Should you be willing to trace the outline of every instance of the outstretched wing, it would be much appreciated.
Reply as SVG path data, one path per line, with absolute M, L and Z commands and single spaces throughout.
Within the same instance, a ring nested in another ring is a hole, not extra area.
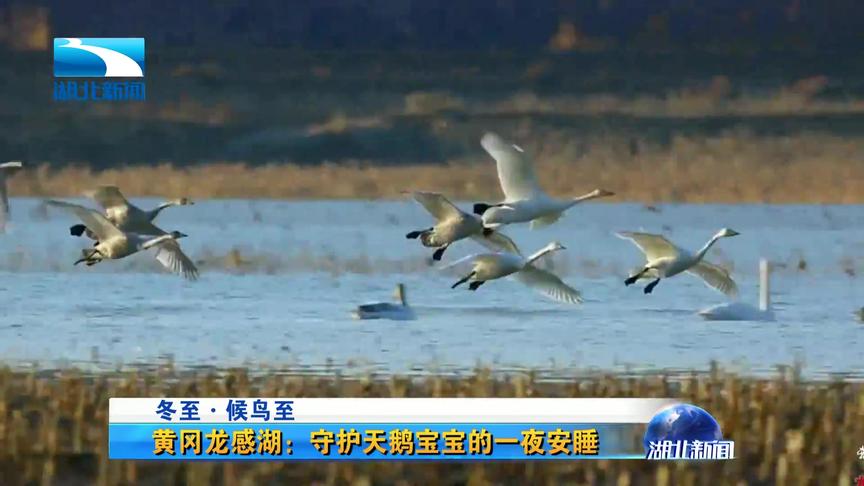
M 52 206 L 68 210 L 77 216 L 89 230 L 96 234 L 98 240 L 106 240 L 115 237 L 122 237 L 126 235 L 122 232 L 103 215 L 99 212 L 89 208 L 75 204 L 54 200 L 48 200 L 45 204 Z
M 172 272 L 180 275 L 189 280 L 196 280 L 198 277 L 198 271 L 191 259 L 183 253 L 177 240 L 167 240 L 157 246 L 155 257 L 164 267 Z
M 444 270 L 467 264 L 471 264 L 475 266 L 480 263 L 486 262 L 489 264 L 493 264 L 501 256 L 497 254 L 484 253 L 480 254 L 475 254 L 469 255 L 437 268 L 440 270 Z
M 410 192 L 413 198 L 419 203 L 431 214 L 439 221 L 460 218 L 464 213 L 441 194 L 432 192 L 418 192 Z
M 562 211 L 558 213 L 555 213 L 532 220 L 530 224 L 530 229 L 533 230 L 539 229 L 553 224 L 559 220 L 563 215 Z
M 6 178 L 12 175 L 22 168 L 22 163 L 19 161 L 13 161 L 0 164 L 0 230 L 4 227 L 9 213 L 8 194 L 6 182 Z
M 130 204 L 120 191 L 118 187 L 114 186 L 100 186 L 93 190 L 84 192 L 86 196 L 92 199 L 104 209 L 106 210 L 117 207 L 130 206 Z
M 486 235 L 478 234 L 471 237 L 474 241 L 491 250 L 497 252 L 506 252 L 522 256 L 522 254 L 513 240 L 499 231 L 494 231 Z
M 548 271 L 537 268 L 532 265 L 528 265 L 522 270 L 513 275 L 518 281 L 554 300 L 565 303 L 573 304 L 582 303 L 582 298 L 580 292 L 564 283 L 559 277 Z
M 618 237 L 624 239 L 632 241 L 645 255 L 649 261 L 664 257 L 672 257 L 677 256 L 681 250 L 664 237 L 660 235 L 636 232 L 625 232 L 616 233 Z
M 727 270 L 721 267 L 702 260 L 696 265 L 686 271 L 699 277 L 709 286 L 725 294 L 730 297 L 736 297 L 738 293 L 738 289 L 736 284 Z
M 508 143 L 494 133 L 486 133 L 481 140 L 481 145 L 496 161 L 500 185 L 507 201 L 516 201 L 530 198 L 543 193 L 537 182 L 533 166 L 520 147 Z

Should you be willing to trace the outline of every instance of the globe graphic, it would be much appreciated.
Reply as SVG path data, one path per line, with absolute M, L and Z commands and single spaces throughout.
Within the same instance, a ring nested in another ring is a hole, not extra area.
M 718 422 L 707 412 L 701 408 L 688 404 L 677 404 L 664 409 L 656 414 L 648 424 L 643 442 L 646 452 L 648 452 L 650 442 L 669 440 L 673 441 L 684 440 L 698 440 L 703 441 L 722 440 L 722 434 Z

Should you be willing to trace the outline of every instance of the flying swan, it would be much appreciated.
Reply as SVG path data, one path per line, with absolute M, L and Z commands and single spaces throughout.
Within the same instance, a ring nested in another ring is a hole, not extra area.
M 188 236 L 178 231 L 164 232 L 150 235 L 124 231 L 120 229 L 105 216 L 99 212 L 86 207 L 61 201 L 49 200 L 46 204 L 70 211 L 83 221 L 86 226 L 95 236 L 96 241 L 93 248 L 83 250 L 83 258 L 76 261 L 75 265 L 83 262 L 89 266 L 97 263 L 105 259 L 120 259 L 143 250 L 156 247 L 157 251 L 155 255 L 158 261 L 168 269 L 181 275 L 186 279 L 193 280 L 197 278 L 198 272 L 193 263 L 180 249 L 176 239 Z
M 556 222 L 566 210 L 579 203 L 597 198 L 614 195 L 614 193 L 603 189 L 598 189 L 577 198 L 568 200 L 558 200 L 547 195 L 538 184 L 532 164 L 520 147 L 506 142 L 495 133 L 486 133 L 481 140 L 481 145 L 496 161 L 499 180 L 505 199 L 502 203 L 496 204 L 478 203 L 474 205 L 474 212 L 482 216 L 485 227 L 494 228 L 503 225 L 530 221 L 532 230 Z
M 737 286 L 725 269 L 704 260 L 705 253 L 721 238 L 735 236 L 740 233 L 725 227 L 717 233 L 694 255 L 676 246 L 664 237 L 659 235 L 635 232 L 622 232 L 617 234 L 620 238 L 630 240 L 645 254 L 647 261 L 645 266 L 625 280 L 625 285 L 629 286 L 641 278 L 651 278 L 655 279 L 644 288 L 644 294 L 650 294 L 663 278 L 668 278 L 686 271 L 701 278 L 707 285 L 729 296 L 737 296 Z
M 713 306 L 699 312 L 699 315 L 708 320 L 743 321 L 773 321 L 775 317 L 770 305 L 770 288 L 769 284 L 770 274 L 770 270 L 769 263 L 764 259 L 760 259 L 760 275 L 759 304 L 758 308 L 748 304 L 739 302 L 734 302 Z
M 424 246 L 437 248 L 433 254 L 433 260 L 439 261 L 448 247 L 453 243 L 462 239 L 471 238 L 484 245 L 484 240 L 488 240 L 496 246 L 514 253 L 518 252 L 515 243 L 508 237 L 496 231 L 484 227 L 480 217 L 461 210 L 442 195 L 434 192 L 409 192 L 415 200 L 423 206 L 436 220 L 435 226 L 426 229 L 409 232 L 405 237 L 409 239 L 419 239 Z
M 153 225 L 152 221 L 166 208 L 174 206 L 192 205 L 194 202 L 186 198 L 175 199 L 164 202 L 151 210 L 143 210 L 130 203 L 116 186 L 100 186 L 94 190 L 83 193 L 102 207 L 105 212 L 105 216 L 121 230 L 143 234 L 160 234 L 164 233 Z M 80 236 L 86 232 L 86 227 L 82 224 L 70 226 L 70 233 L 74 236 Z M 87 235 L 93 238 L 92 234 Z
M 407 303 L 405 292 L 405 287 L 401 282 L 396 287 L 394 295 L 399 303 L 375 303 L 359 305 L 352 314 L 355 319 L 379 319 L 402 320 L 412 320 L 416 319 L 415 313 Z
M 8 193 L 6 179 L 18 172 L 22 167 L 22 163 L 19 161 L 12 161 L 0 164 L 0 231 L 5 230 L 5 225 L 8 218 L 9 212 Z
M 470 255 L 441 268 L 448 268 L 468 262 L 472 263 L 472 271 L 452 285 L 451 288 L 455 288 L 468 281 L 470 290 L 476 290 L 487 281 L 498 279 L 512 275 L 516 280 L 554 300 L 561 302 L 573 304 L 582 302 L 581 294 L 575 289 L 565 284 L 561 279 L 551 272 L 537 268 L 534 264 L 538 259 L 550 253 L 566 248 L 558 242 L 551 242 L 543 248 L 526 258 L 521 255 L 517 248 L 515 253 L 501 251 L 494 253 L 489 253 Z

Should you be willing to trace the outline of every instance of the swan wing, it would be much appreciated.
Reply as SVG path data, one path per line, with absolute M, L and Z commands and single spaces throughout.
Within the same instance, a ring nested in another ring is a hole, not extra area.
M 737 286 L 727 270 L 719 266 L 707 262 L 703 260 L 686 271 L 699 277 L 709 286 L 733 298 L 737 296 L 738 292 Z
M 583 300 L 579 291 L 567 285 L 556 275 L 548 271 L 540 269 L 532 265 L 528 265 L 522 270 L 513 275 L 518 281 L 556 301 L 571 304 L 581 303 Z
M 172 239 L 164 242 L 158 245 L 155 255 L 156 259 L 167 269 L 174 273 L 178 274 L 189 280 L 196 280 L 198 277 L 198 271 L 191 259 L 183 253 L 178 242 Z
M 494 231 L 487 235 L 478 234 L 470 237 L 475 241 L 490 250 L 497 252 L 506 252 L 522 256 L 520 251 L 514 241 L 506 235 L 498 231 Z
M 73 213 L 82 221 L 89 230 L 96 234 L 98 240 L 105 240 L 116 237 L 125 237 L 125 234 L 112 223 L 101 213 L 92 209 L 80 205 L 54 200 L 48 200 L 45 204 L 64 209 Z
M 0 164 L 0 191 L 0 228 L 5 227 L 6 219 L 9 213 L 8 192 L 6 182 L 6 177 L 10 176 L 22 168 L 22 163 L 19 161 L 13 161 Z
M 475 254 L 466 256 L 455 261 L 451 262 L 446 265 L 439 267 L 439 270 L 444 270 L 470 263 L 475 267 L 482 264 L 493 267 L 499 263 L 507 254 L 487 253 L 480 254 Z
M 114 186 L 100 186 L 93 190 L 85 192 L 86 196 L 92 199 L 104 209 L 130 206 L 130 204 L 120 191 L 118 187 Z
M 680 249 L 673 244 L 663 236 L 654 234 L 635 232 L 625 232 L 616 233 L 618 237 L 624 239 L 632 241 L 645 255 L 649 261 L 665 257 L 674 257 L 680 254 Z
M 6 182 L 4 176 L 0 173 L 0 229 L 5 225 L 7 217 L 9 213 L 8 195 Z
M 464 213 L 459 209 L 445 197 L 439 193 L 427 192 L 418 192 L 410 193 L 415 200 L 419 203 L 431 214 L 439 221 L 461 218 Z
M 481 140 L 481 145 L 496 161 L 500 185 L 507 201 L 515 201 L 533 198 L 542 193 L 538 183 L 531 161 L 527 158 L 522 149 L 515 145 L 510 144 L 494 133 L 486 133 Z
M 563 212 L 559 212 L 533 219 L 530 223 L 530 229 L 533 230 L 539 229 L 550 225 L 556 222 L 563 216 Z

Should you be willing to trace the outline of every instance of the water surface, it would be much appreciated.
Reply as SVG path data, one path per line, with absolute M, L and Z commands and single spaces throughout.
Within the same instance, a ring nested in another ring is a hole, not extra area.
M 555 238 L 569 247 L 548 262 L 566 281 L 582 291 L 587 302 L 580 306 L 561 305 L 508 280 L 489 283 L 476 292 L 448 288 L 459 276 L 429 266 L 430 251 L 403 237 L 407 231 L 427 227 L 431 218 L 411 202 L 285 201 L 202 201 L 194 206 L 166 210 L 157 222 L 166 230 L 179 229 L 191 236 L 181 244 L 201 265 L 202 279 L 191 283 L 166 273 L 146 254 L 89 268 L 71 266 L 86 241 L 68 236 L 68 226 L 76 221 L 63 212 L 42 209 L 36 199 L 12 199 L 12 221 L 0 241 L 0 301 L 4 306 L 0 327 L 0 360 L 11 365 L 50 367 L 73 364 L 132 365 L 169 359 L 183 367 L 232 365 L 358 368 L 390 373 L 460 371 L 484 364 L 498 369 L 585 370 L 705 369 L 713 359 L 730 369 L 757 374 L 773 371 L 777 365 L 801 362 L 808 375 L 842 374 L 860 376 L 864 328 L 852 313 L 864 304 L 859 274 L 864 250 L 864 211 L 858 206 L 667 205 L 652 211 L 635 204 L 592 204 L 575 208 L 560 223 L 536 232 L 520 226 L 507 231 L 525 251 L 533 251 Z M 687 275 L 662 282 L 651 296 L 622 284 L 627 272 L 641 263 L 641 253 L 628 242 L 614 237 L 613 232 L 624 229 L 663 232 L 681 246 L 696 249 L 723 225 L 743 233 L 739 237 L 722 240 L 709 254 L 710 260 L 733 267 L 743 300 L 756 304 L 759 256 L 779 263 L 771 282 L 777 322 L 705 322 L 694 313 L 726 299 Z M 349 311 L 359 303 L 389 300 L 396 282 L 405 282 L 418 321 L 353 321 Z M 461 242 L 447 251 L 447 261 L 482 249 L 472 242 Z M 157 201 L 139 200 L 145 208 Z

